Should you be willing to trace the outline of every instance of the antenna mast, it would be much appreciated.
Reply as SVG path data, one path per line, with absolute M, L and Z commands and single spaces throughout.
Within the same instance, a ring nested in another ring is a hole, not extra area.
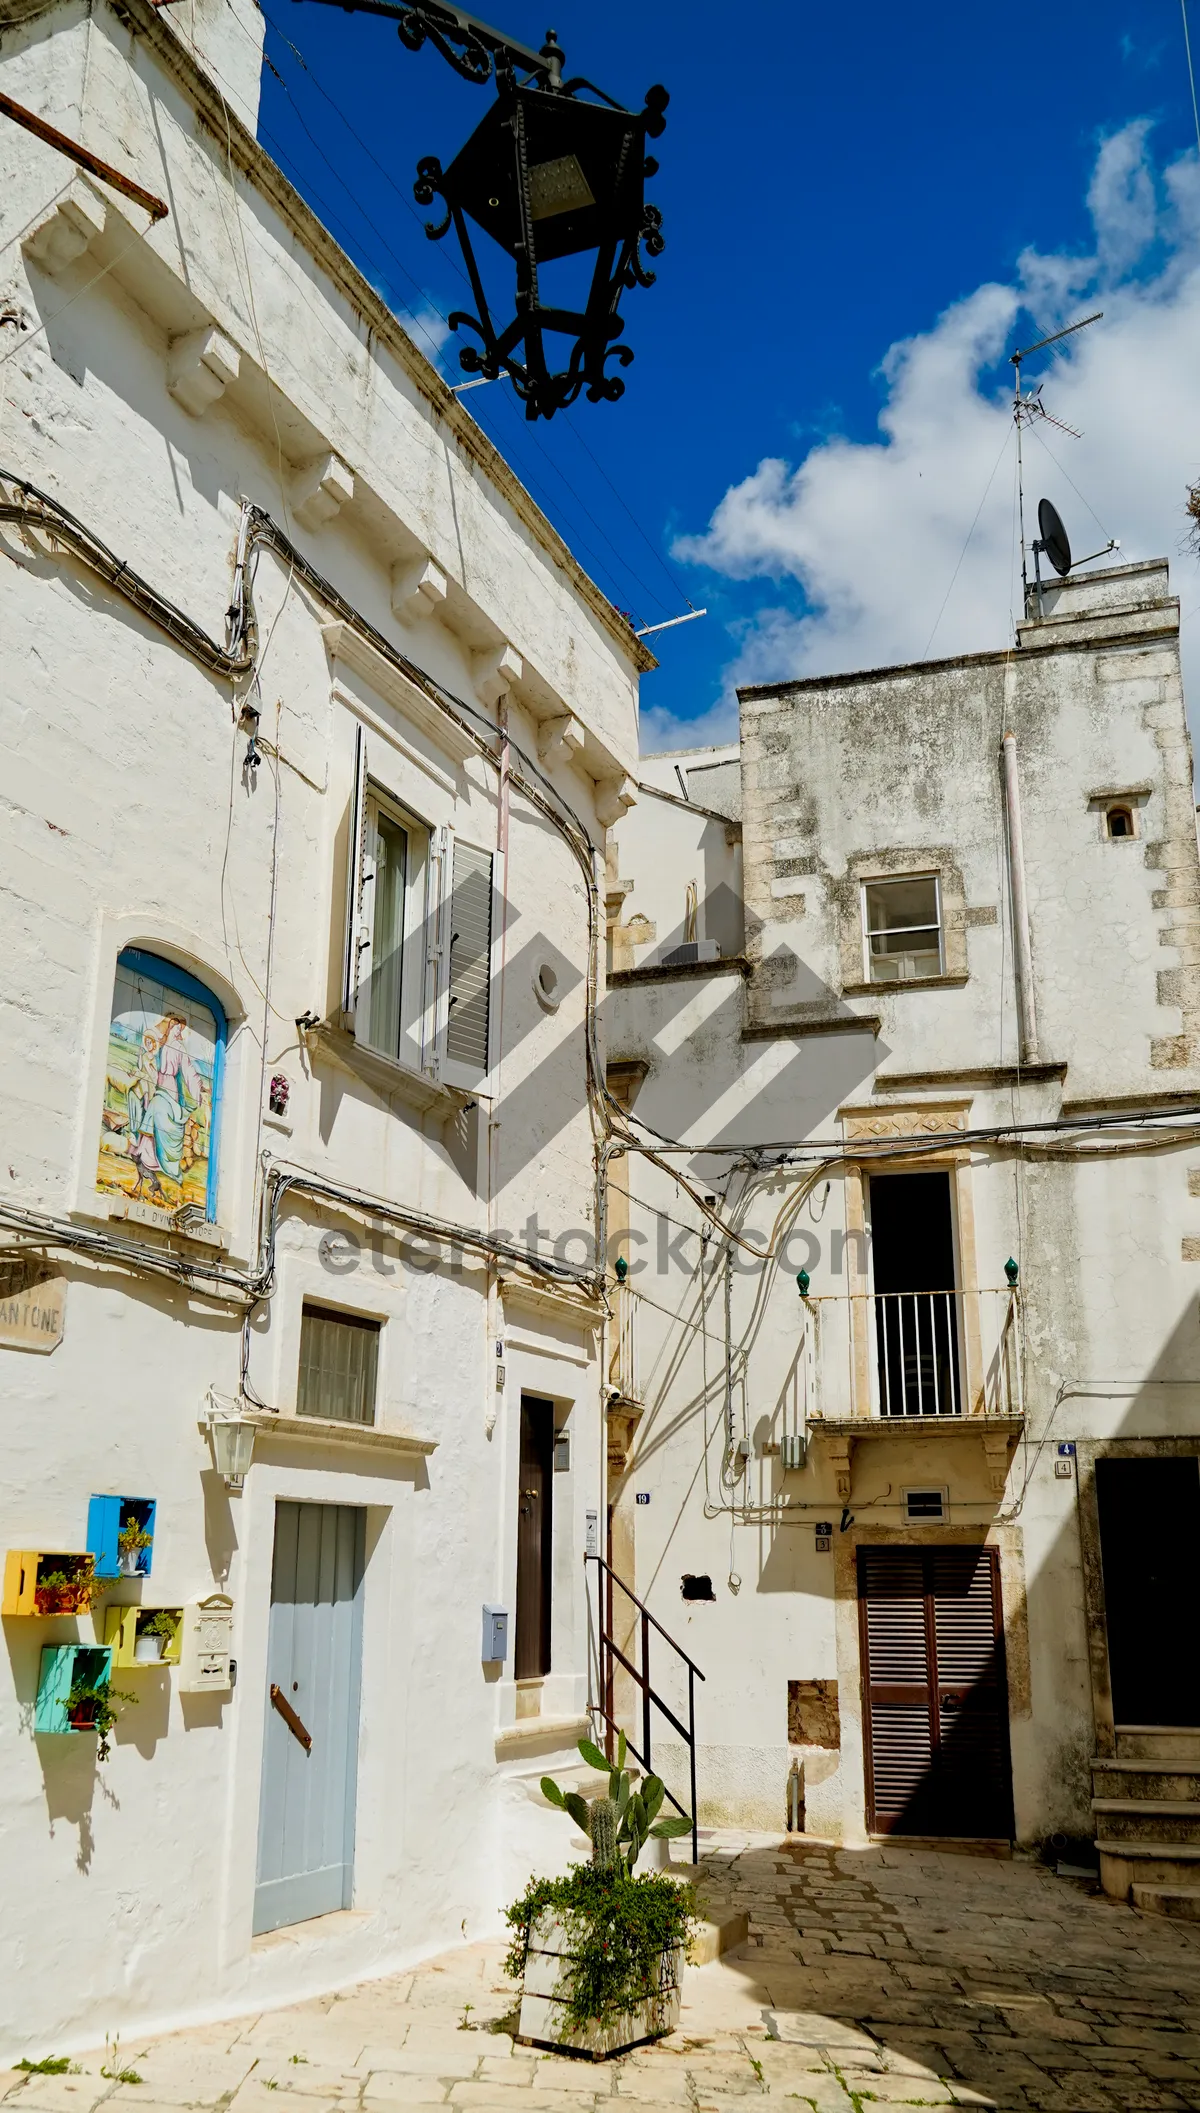
M 1017 441 L 1018 493 L 1023 592 L 1022 609 L 1026 607 L 1028 592 L 1027 550 L 1024 519 L 1022 426 L 1036 415 L 1047 415 L 1036 401 L 1036 390 L 1027 398 L 1022 394 L 1021 363 L 1027 357 L 1102 318 L 1103 311 L 1098 311 L 1010 355 L 1015 371 L 1015 388 L 1013 412 Z M 1067 431 L 1074 433 L 1075 429 L 1067 427 Z

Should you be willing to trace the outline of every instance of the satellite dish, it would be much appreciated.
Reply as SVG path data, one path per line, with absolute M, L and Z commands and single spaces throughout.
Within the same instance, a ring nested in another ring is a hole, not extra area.
M 1072 557 L 1068 536 L 1057 510 L 1048 499 L 1042 498 L 1038 506 L 1039 542 L 1055 571 L 1063 578 L 1068 574 L 1072 565 Z

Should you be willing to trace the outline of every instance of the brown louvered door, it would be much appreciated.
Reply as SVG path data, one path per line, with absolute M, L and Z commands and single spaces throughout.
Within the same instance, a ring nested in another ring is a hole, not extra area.
M 858 1552 L 860 1629 L 865 1696 L 864 1726 L 868 1819 L 870 1831 L 961 1837 L 1009 1838 L 1013 1827 L 1002 1614 L 996 1551 L 984 1548 L 938 1547 L 861 1547 Z

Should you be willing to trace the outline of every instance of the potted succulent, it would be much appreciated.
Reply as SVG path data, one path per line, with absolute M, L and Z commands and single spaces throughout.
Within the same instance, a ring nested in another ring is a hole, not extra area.
M 134 1694 L 111 1687 L 107 1680 L 99 1681 L 87 1674 L 75 1678 L 63 1704 L 71 1728 L 76 1731 L 95 1730 L 98 1735 L 97 1759 L 102 1762 L 108 1759 L 110 1752 L 109 1735 L 116 1721 L 115 1702 L 135 1703 L 138 1699 Z
M 118 1564 L 120 1575 L 135 1578 L 142 1574 L 142 1554 L 152 1546 L 153 1536 L 135 1519 L 131 1519 L 119 1529 L 117 1541 Z
M 549 1803 L 567 1812 L 589 1837 L 592 1857 L 558 1880 L 534 1879 L 505 1915 L 513 1934 L 504 1971 L 523 1982 L 518 2039 L 603 2058 L 672 2031 L 678 2021 L 681 1977 L 694 1907 L 692 1890 L 662 1871 L 634 1876 L 637 1859 L 648 1838 L 665 1839 L 689 1832 L 691 1822 L 681 1817 L 658 1819 L 666 1789 L 652 1774 L 635 1790 L 625 1765 L 627 1745 L 622 1733 L 615 1767 L 588 1739 L 579 1742 L 579 1752 L 589 1766 L 609 1772 L 608 1795 L 590 1803 L 544 1777 L 541 1788 Z
M 35 1586 L 35 1608 L 39 1616 L 66 1613 L 86 1613 L 107 1588 L 106 1580 L 95 1576 L 93 1557 L 64 1555 L 60 1557 L 47 1557 L 39 1561 Z
M 167 1609 L 158 1609 L 143 1617 L 139 1617 L 134 1644 L 134 1664 L 153 1664 L 161 1662 L 165 1652 L 175 1635 L 176 1620 Z

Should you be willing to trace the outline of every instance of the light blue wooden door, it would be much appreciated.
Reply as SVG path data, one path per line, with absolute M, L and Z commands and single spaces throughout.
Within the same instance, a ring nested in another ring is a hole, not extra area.
M 365 1511 L 356 1507 L 280 1502 L 276 1508 L 257 1879 L 253 1926 L 255 1935 L 351 1905 L 359 1722 Z

